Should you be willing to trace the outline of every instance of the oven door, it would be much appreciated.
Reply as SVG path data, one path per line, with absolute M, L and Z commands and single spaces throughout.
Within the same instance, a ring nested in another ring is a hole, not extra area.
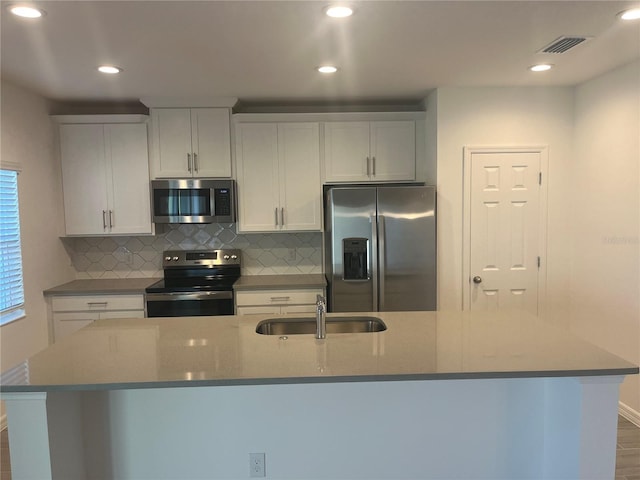
M 190 316 L 204 316 L 233 315 L 234 311 L 234 300 L 232 291 L 210 291 L 208 292 L 183 292 L 161 293 L 146 293 L 146 301 L 147 317 L 167 317 Z

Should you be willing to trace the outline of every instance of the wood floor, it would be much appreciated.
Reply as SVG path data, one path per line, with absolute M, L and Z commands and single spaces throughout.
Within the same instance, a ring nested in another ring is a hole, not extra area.
M 619 416 L 618 429 L 617 446 L 616 475 L 615 480 L 640 480 L 640 429 L 632 423 Z M 0 431 L 0 480 L 11 480 L 7 429 Z

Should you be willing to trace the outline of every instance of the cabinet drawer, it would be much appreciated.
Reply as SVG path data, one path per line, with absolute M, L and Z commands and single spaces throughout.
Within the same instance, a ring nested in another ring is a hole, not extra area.
M 144 310 L 143 295 L 79 295 L 77 296 L 54 296 L 52 299 L 52 309 L 55 312 L 70 311 L 95 311 L 118 310 Z
M 107 311 L 100 314 L 100 320 L 109 319 L 116 319 L 139 318 L 144 318 L 144 310 L 123 310 L 121 311 Z
M 280 306 L 275 306 L 263 305 L 261 306 L 238 306 L 236 310 L 236 315 L 280 315 Z
M 236 303 L 238 306 L 247 305 L 278 305 L 301 304 L 315 304 L 317 295 L 323 295 L 323 289 L 297 289 L 295 290 L 265 290 L 245 292 L 236 292 Z

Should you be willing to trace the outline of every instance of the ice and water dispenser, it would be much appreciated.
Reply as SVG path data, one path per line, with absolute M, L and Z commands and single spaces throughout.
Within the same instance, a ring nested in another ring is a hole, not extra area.
M 369 276 L 367 256 L 368 238 L 345 238 L 342 240 L 343 254 L 343 280 L 368 280 Z

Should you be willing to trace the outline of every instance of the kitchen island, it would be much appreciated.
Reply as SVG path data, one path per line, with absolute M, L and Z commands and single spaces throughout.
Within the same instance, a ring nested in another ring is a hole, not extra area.
M 3 374 L 2 398 L 7 404 L 13 478 L 64 479 L 240 479 L 249 477 L 249 453 L 265 453 L 267 478 L 306 479 L 378 478 L 383 479 L 614 479 L 618 386 L 626 374 L 638 374 L 638 367 L 524 313 L 476 314 L 457 312 L 370 313 L 388 325 L 384 332 L 328 335 L 324 341 L 309 335 L 258 335 L 254 328 L 269 315 L 209 317 L 124 319 L 95 322 Z

